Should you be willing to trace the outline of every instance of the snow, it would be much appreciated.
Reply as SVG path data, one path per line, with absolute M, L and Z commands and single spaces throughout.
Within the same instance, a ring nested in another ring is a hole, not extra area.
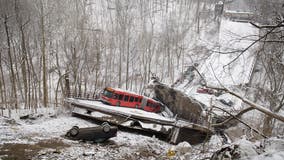
M 76 141 L 67 140 L 62 137 L 72 126 L 76 125 L 80 127 L 88 127 L 97 126 L 96 124 L 74 117 L 70 117 L 70 115 L 61 115 L 55 118 L 51 118 L 45 115 L 44 116 L 32 121 L 19 119 L 15 120 L 3 117 L 0 117 L 0 152 L 1 150 L 1 146 L 9 144 L 28 144 L 35 145 L 44 140 L 58 139 L 71 146 L 63 148 L 58 151 L 51 148 L 43 149 L 35 155 L 35 159 L 91 159 L 133 159 L 140 157 L 143 159 L 156 159 L 157 156 L 166 156 L 166 151 L 171 145 L 165 142 L 161 141 L 154 137 L 149 137 L 142 135 L 134 134 L 118 131 L 117 136 L 112 138 L 105 144 L 100 144 L 84 143 Z M 5 155 L 1 155 L 0 158 L 5 157 Z
M 241 150 L 237 152 L 240 152 L 240 156 L 243 157 L 251 157 L 257 155 L 257 152 L 254 150 L 256 149 L 254 144 L 253 144 L 249 141 L 245 139 L 241 139 L 240 141 L 236 142 L 238 144 L 239 148 L 237 149 Z
M 47 147 L 43 147 L 37 152 L 32 154 L 33 159 L 84 159 L 88 160 L 99 159 L 176 159 L 203 159 L 212 155 L 222 144 L 222 138 L 217 135 L 213 135 L 209 140 L 203 144 L 195 145 L 191 145 L 186 142 L 182 142 L 176 145 L 173 145 L 158 139 L 154 136 L 150 137 L 142 135 L 138 133 L 129 133 L 121 131 L 118 131 L 117 136 L 104 143 L 92 143 L 68 140 L 62 136 L 73 126 L 76 125 L 80 127 L 92 127 L 98 125 L 88 121 L 73 117 L 68 114 L 61 113 L 54 117 L 49 114 L 45 111 L 46 114 L 34 120 L 22 120 L 18 118 L 13 119 L 5 117 L 0 117 L 0 153 L 7 145 L 28 144 L 36 146 L 45 141 L 50 142 L 56 141 L 64 143 L 64 147 L 53 146 Z M 254 155 L 255 151 L 251 150 L 263 145 L 263 142 L 254 144 L 246 140 L 241 140 L 237 143 L 243 146 L 241 150 L 246 150 L 246 156 L 250 155 L 254 159 L 261 159 L 278 160 L 283 159 L 284 142 L 283 139 L 274 138 L 267 141 L 263 153 Z M 174 154 L 170 158 L 167 154 L 170 150 L 174 150 Z M 5 154 L 0 156 L 0 159 L 8 156 Z M 31 148 L 26 148 L 25 151 L 32 150 Z M 18 153 L 17 150 L 12 153 Z M 40 109 L 43 111 L 46 109 Z
M 175 148 L 175 150 L 179 151 L 181 154 L 185 154 L 191 151 L 192 150 L 192 146 L 187 142 L 182 142 L 178 144 Z
M 208 86 L 225 87 L 229 88 L 233 88 L 244 85 L 250 82 L 251 75 L 255 62 L 255 55 L 254 53 L 257 47 L 257 44 L 242 53 L 239 52 L 245 49 L 252 43 L 252 39 L 255 39 L 258 34 L 259 30 L 254 27 L 248 23 L 233 22 L 222 18 L 220 25 L 219 36 L 214 38 L 218 40 L 217 45 L 215 42 L 211 43 L 205 39 L 203 40 L 209 48 L 212 48 L 213 52 L 205 61 L 199 64 L 196 68 L 205 80 Z M 190 77 L 185 76 L 186 78 L 182 83 L 175 87 L 179 90 L 186 93 L 186 94 L 200 102 L 206 106 L 210 106 L 214 105 L 227 110 L 236 111 L 243 108 L 242 101 L 239 99 L 229 94 L 221 94 L 221 95 L 202 93 L 198 93 L 197 91 L 202 85 L 201 83 L 202 79 L 198 73 L 194 70 L 194 78 L 191 82 Z M 231 107 L 220 102 L 220 100 L 230 101 L 234 103 Z M 245 94 L 241 91 L 234 91 L 242 95 Z M 238 58 L 235 60 L 236 56 Z
M 10 127 L 9 123 L 5 122 L 7 119 L 1 117 L 1 124 L 7 125 L 5 126 L 1 126 L 0 131 L 1 131 L 0 140 L 1 138 L 0 144 L 13 143 L 34 143 L 38 141 L 39 140 L 47 139 L 53 137 L 57 137 L 65 134 L 67 130 L 69 130 L 71 127 L 76 125 L 82 127 L 88 127 L 95 126 L 95 125 L 89 122 L 79 119 L 72 117 L 67 117 L 49 118 L 45 117 L 42 119 L 33 121 L 27 120 L 21 120 L 17 121 L 17 124 L 12 124 L 12 127 Z M 32 140 L 28 138 L 32 136 Z
M 275 138 L 275 137 L 259 141 L 253 142 L 248 141 L 245 137 L 242 138 L 235 142 L 230 145 L 225 145 L 221 148 L 224 150 L 220 153 L 219 151 L 218 156 L 220 159 L 224 158 L 224 155 L 228 156 L 226 157 L 231 157 L 231 159 L 239 159 L 244 160 L 248 159 L 257 160 L 261 159 L 266 160 L 283 160 L 284 158 L 284 140 L 279 138 Z

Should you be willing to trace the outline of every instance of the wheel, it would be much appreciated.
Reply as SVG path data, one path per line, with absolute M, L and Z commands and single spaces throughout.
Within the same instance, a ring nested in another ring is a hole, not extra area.
M 69 132 L 70 136 L 75 137 L 77 134 L 78 136 L 79 131 L 79 127 L 75 126 L 73 128 L 72 126 L 72 130 L 71 128 Z
M 130 124 L 131 127 L 137 127 L 142 128 L 142 125 L 137 121 L 132 121 Z
M 71 127 L 79 130 L 79 128 L 80 127 L 76 126 Z
M 106 133 L 108 133 L 110 130 L 110 125 L 108 124 L 106 124 L 101 127 L 103 127 L 103 131 Z
M 101 126 L 108 125 L 110 124 L 107 122 L 103 122 L 101 125 Z
M 120 102 L 118 101 L 116 104 L 116 106 L 120 106 Z

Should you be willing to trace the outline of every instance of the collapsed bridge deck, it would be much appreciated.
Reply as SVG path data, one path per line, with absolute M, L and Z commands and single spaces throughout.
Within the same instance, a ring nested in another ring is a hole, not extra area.
M 145 132 L 156 134 L 161 134 L 167 137 L 167 141 L 174 144 L 178 143 L 182 141 L 187 141 L 192 144 L 195 144 L 203 142 L 207 136 L 212 134 L 212 130 L 205 126 L 200 125 L 192 123 L 188 121 L 178 119 L 164 116 L 162 114 L 158 114 L 144 111 L 139 109 L 122 107 L 112 106 L 107 105 L 100 102 L 101 101 L 75 98 L 68 98 L 64 101 L 72 108 L 72 115 L 77 116 L 83 117 L 89 119 L 93 119 L 99 121 L 106 121 L 113 124 L 131 129 L 139 130 Z

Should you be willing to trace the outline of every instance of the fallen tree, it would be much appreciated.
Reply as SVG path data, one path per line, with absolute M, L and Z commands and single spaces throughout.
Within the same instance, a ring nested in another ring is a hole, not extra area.
M 243 97 L 237 93 L 236 93 L 232 91 L 227 88 L 224 87 L 222 88 L 210 86 L 207 86 L 205 87 L 209 88 L 222 91 L 226 92 L 240 99 L 241 100 L 245 103 L 252 107 L 252 108 L 257 110 L 271 117 L 281 121 L 284 122 L 284 116 L 281 115 L 273 112 L 266 108 L 247 99 Z M 247 110 L 247 111 L 251 111 L 249 110 L 251 109 Z M 244 114 L 243 112 L 242 114 Z

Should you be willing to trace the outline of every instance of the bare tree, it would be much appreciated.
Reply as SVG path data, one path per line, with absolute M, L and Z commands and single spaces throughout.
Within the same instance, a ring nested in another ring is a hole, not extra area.
M 9 68 L 10 66 L 10 80 L 12 84 L 12 90 L 11 92 L 13 99 L 10 100 L 14 102 L 13 104 L 14 108 L 12 109 L 16 109 L 18 108 L 17 97 L 16 79 L 16 78 L 14 70 L 13 62 L 11 45 L 11 41 L 10 38 L 11 40 L 8 24 L 8 16 L 6 13 L 3 18 L 4 18 L 4 23 L 6 35 L 8 48 Z
M 41 39 L 41 44 L 42 60 L 42 64 L 43 72 L 42 70 L 43 82 L 43 103 L 44 107 L 48 107 L 48 89 L 47 74 L 47 70 L 46 53 L 46 47 L 45 26 L 45 12 L 44 7 L 43 0 L 41 0 L 40 3 L 40 21 Z

